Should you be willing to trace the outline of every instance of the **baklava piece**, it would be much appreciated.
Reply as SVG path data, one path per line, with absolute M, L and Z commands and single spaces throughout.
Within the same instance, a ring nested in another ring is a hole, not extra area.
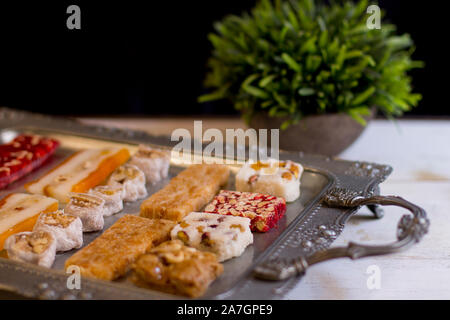
M 114 171 L 108 181 L 108 185 L 115 187 L 123 187 L 123 201 L 127 201 L 131 202 L 146 197 L 147 195 L 145 175 L 140 169 L 133 165 L 127 164 L 121 166 Z
M 5 249 L 7 250 L 8 258 L 17 261 L 26 262 L 49 268 L 53 265 L 55 259 L 56 249 L 56 242 L 52 234 L 52 233 L 44 231 L 36 231 L 34 232 L 23 232 L 12 235 L 5 242 Z
M 256 193 L 222 190 L 204 210 L 206 212 L 219 214 L 245 217 L 251 219 L 251 231 L 265 232 L 273 228 L 282 217 L 286 211 L 286 203 L 284 199 L 278 197 Z
M 81 218 L 83 232 L 90 232 L 95 231 L 102 230 L 104 226 L 104 218 L 103 216 L 105 200 L 101 198 L 94 195 L 82 193 L 73 193 L 70 198 L 69 202 L 65 208 L 65 213 Z
M 204 294 L 210 284 L 223 272 L 223 267 L 217 260 L 216 256 L 212 253 L 206 252 L 202 252 L 194 248 L 184 246 L 182 242 L 178 240 L 171 240 L 163 243 L 146 254 L 139 257 L 132 267 L 133 271 L 130 279 L 138 286 L 157 290 L 178 295 L 188 296 L 193 298 L 198 297 Z
M 185 216 L 191 212 L 198 211 L 213 199 L 214 195 L 219 191 L 221 186 L 225 185 L 228 181 L 229 175 L 229 169 L 227 166 L 214 164 L 204 164 L 200 165 L 192 165 L 180 173 L 169 182 L 165 187 L 154 194 L 142 203 L 140 216 L 157 219 L 161 218 L 176 221 L 182 220 Z
M 169 153 L 158 150 L 150 148 L 146 146 L 140 145 L 137 153 L 132 156 L 129 163 L 137 167 L 144 172 L 146 179 L 146 183 L 154 184 L 160 181 L 168 176 L 168 172 L 170 164 L 170 158 Z
M 170 231 L 174 226 L 175 222 L 160 219 L 156 220 L 143 218 L 131 215 L 125 215 L 117 221 L 101 235 L 88 245 L 76 253 L 66 261 L 66 268 L 74 264 L 79 267 L 83 276 L 88 276 L 106 280 L 113 280 L 125 275 L 131 265 L 137 257 L 147 252 L 150 248 L 163 242 L 170 239 Z
M 83 244 L 83 239 L 82 222 L 79 217 L 67 214 L 62 211 L 55 211 L 57 212 L 45 213 L 40 215 L 34 227 L 33 231 L 46 231 L 52 234 L 56 242 L 56 250 L 59 252 L 68 251 L 75 248 L 80 248 Z
M 303 168 L 300 164 L 289 160 L 285 161 L 277 161 L 273 159 L 269 159 L 268 161 L 249 162 L 243 165 L 236 176 L 236 191 L 261 193 L 284 198 L 288 202 L 295 201 L 300 195 L 300 180 L 303 172 Z
M 89 191 L 90 194 L 97 196 L 105 200 L 103 216 L 110 216 L 121 211 L 123 208 L 123 188 L 120 186 L 97 186 Z
M 187 245 L 198 249 L 202 251 L 207 251 L 215 253 L 220 261 L 224 261 L 234 257 L 240 256 L 244 251 L 247 246 L 253 243 L 253 236 L 250 230 L 250 219 L 242 217 L 228 216 L 199 212 L 193 212 L 184 218 L 171 232 L 172 239 L 178 239 Z

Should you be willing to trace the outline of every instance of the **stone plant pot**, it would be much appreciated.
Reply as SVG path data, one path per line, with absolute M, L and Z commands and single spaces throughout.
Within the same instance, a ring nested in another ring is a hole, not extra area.
M 289 126 L 286 130 L 280 130 L 279 145 L 280 149 L 292 151 L 300 151 L 313 154 L 320 154 L 330 156 L 338 155 L 353 143 L 358 138 L 365 128 L 346 114 L 336 113 L 335 114 L 313 115 L 304 117 L 297 124 Z M 254 116 L 250 122 L 250 127 L 257 129 L 275 129 L 279 128 L 285 119 L 281 118 L 272 118 L 265 114 L 260 113 Z M 368 122 L 374 115 L 374 110 L 371 116 L 365 117 Z

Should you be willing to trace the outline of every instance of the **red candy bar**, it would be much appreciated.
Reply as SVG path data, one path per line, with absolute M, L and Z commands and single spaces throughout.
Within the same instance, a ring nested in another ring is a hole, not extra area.
M 205 212 L 246 217 L 251 219 L 251 230 L 253 231 L 266 232 L 275 226 L 279 219 L 281 219 L 286 211 L 286 203 L 283 198 L 257 193 L 243 192 L 222 190 L 205 209 Z
M 42 165 L 54 152 L 59 145 L 59 141 L 35 135 L 28 135 L 24 134 L 18 136 L 9 143 L 0 146 L 0 189 L 19 179 Z

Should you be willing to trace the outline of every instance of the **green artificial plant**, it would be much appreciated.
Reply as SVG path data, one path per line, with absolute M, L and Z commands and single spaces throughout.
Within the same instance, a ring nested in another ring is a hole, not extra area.
M 214 49 L 208 62 L 209 70 L 204 83 L 207 87 L 214 88 L 212 92 L 199 97 L 200 102 L 228 98 L 248 121 L 256 113 L 263 112 L 272 117 L 283 117 L 287 119 L 282 126 L 282 130 L 309 114 L 346 113 L 362 124 L 366 124 L 363 116 L 370 114 L 372 108 L 376 108 L 389 117 L 398 116 L 417 104 L 421 98 L 420 94 L 412 93 L 411 79 L 407 71 L 422 66 L 422 62 L 412 60 L 413 42 L 408 34 L 396 35 L 396 26 L 381 21 L 381 29 L 369 29 L 367 25 L 369 2 L 365 0 L 357 1 L 330 1 L 328 3 L 310 0 L 260 0 L 251 12 L 239 16 L 230 15 L 215 24 L 215 32 L 208 35 Z

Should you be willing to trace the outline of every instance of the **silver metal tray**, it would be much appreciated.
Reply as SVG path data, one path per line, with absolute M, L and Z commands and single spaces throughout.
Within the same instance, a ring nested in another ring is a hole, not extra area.
M 299 281 L 308 265 L 334 258 L 347 256 L 353 258 L 369 255 L 390 253 L 406 247 L 419 240 L 428 229 L 428 221 L 423 210 L 399 198 L 392 199 L 378 196 L 378 185 L 393 171 L 389 166 L 363 162 L 353 162 L 299 153 L 280 152 L 280 158 L 301 162 L 306 167 L 301 182 L 301 197 L 293 203 L 288 204 L 287 213 L 279 222 L 277 227 L 264 234 L 254 234 L 254 244 L 246 249 L 243 256 L 224 262 L 224 272 L 210 287 L 202 299 L 267 299 L 280 298 Z M 109 145 L 119 145 L 134 150 L 140 142 L 169 149 L 173 144 L 168 137 L 154 137 L 143 132 L 82 125 L 74 120 L 44 116 L 2 108 L 0 112 L 0 144 L 9 141 L 16 135 L 25 132 L 40 134 L 56 138 L 61 142 L 61 146 L 49 162 L 38 170 L 0 191 L 0 198 L 12 192 L 24 191 L 23 186 L 26 182 L 36 179 L 76 150 L 84 148 L 97 148 Z M 0 258 L 0 289 L 11 291 L 26 297 L 49 299 L 172 299 L 183 298 L 155 291 L 137 288 L 123 280 L 111 282 L 82 278 L 80 290 L 68 290 L 67 285 L 68 275 L 64 271 L 64 263 L 75 251 L 58 254 L 52 270 Z M 399 230 L 399 241 L 388 246 L 369 247 L 352 244 L 348 247 L 326 250 L 342 231 L 345 223 L 361 205 L 369 205 L 377 218 L 381 217 L 380 204 L 390 204 L 403 206 L 414 214 L 403 217 Z M 156 185 L 148 188 L 149 195 L 157 191 L 189 164 L 172 157 L 170 177 Z M 141 201 L 126 204 L 122 212 L 105 219 L 105 230 L 124 214 L 138 214 Z M 99 236 L 101 232 L 84 234 L 84 246 Z M 229 182 L 229 188 L 234 188 L 233 174 Z M 235 173 L 239 166 L 233 166 L 231 171 Z

